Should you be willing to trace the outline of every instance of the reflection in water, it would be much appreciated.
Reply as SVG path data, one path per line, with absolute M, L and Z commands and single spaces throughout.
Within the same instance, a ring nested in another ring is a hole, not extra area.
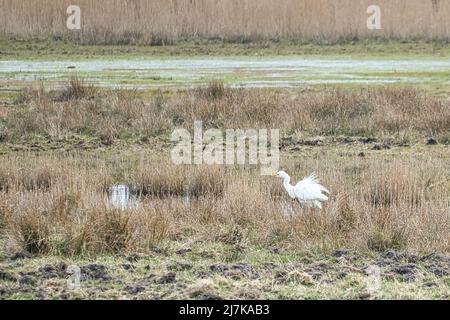
M 139 206 L 141 198 L 140 198 L 139 194 L 136 190 L 131 187 L 127 185 L 115 185 L 110 188 L 109 197 L 109 203 L 113 208 L 117 208 L 123 210 L 131 209 L 135 209 Z M 190 206 L 191 198 L 189 192 L 186 192 L 183 197 L 178 198 L 182 201 L 184 206 L 187 208 Z
M 188 191 L 187 190 L 183 198 L 183 203 L 186 208 L 190 206 L 190 196 Z
M 130 187 L 126 185 L 116 185 L 111 187 L 110 192 L 110 204 L 115 208 L 123 210 L 137 208 L 139 203 L 139 199 L 137 193 L 130 189 Z

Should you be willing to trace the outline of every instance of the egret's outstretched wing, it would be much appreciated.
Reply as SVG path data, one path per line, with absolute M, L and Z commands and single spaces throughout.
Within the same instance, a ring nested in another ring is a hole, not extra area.
M 304 178 L 302 181 L 298 182 L 294 188 L 294 192 L 298 200 L 306 202 L 327 201 L 328 197 L 324 193 L 330 193 L 326 188 L 319 184 L 319 181 L 314 173 L 308 177 Z

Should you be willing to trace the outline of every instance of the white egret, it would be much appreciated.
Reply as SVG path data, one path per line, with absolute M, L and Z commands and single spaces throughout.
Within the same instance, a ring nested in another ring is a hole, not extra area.
M 300 181 L 294 186 L 290 184 L 291 177 L 284 171 L 280 171 L 275 175 L 283 179 L 283 185 L 285 189 L 291 198 L 298 200 L 301 205 L 313 208 L 320 209 L 322 208 L 322 202 L 328 201 L 328 197 L 323 193 L 330 194 L 330 193 L 325 187 L 320 184 L 318 179 L 315 174 L 309 176 Z

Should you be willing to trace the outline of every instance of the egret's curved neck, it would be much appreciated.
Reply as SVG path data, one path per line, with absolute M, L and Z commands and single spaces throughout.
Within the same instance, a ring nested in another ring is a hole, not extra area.
M 290 180 L 291 180 L 289 176 L 285 176 L 283 179 L 283 183 L 286 188 L 290 187 L 291 186 L 290 184 Z
M 290 177 L 287 175 L 283 177 L 283 184 L 284 188 L 287 192 L 291 198 L 295 198 L 294 188 L 290 183 Z

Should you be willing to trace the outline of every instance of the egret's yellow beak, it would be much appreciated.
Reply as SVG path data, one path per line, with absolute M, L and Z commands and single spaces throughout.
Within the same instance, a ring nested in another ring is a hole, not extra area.
M 277 172 L 274 170 L 273 170 L 271 175 L 273 176 L 277 176 Z

